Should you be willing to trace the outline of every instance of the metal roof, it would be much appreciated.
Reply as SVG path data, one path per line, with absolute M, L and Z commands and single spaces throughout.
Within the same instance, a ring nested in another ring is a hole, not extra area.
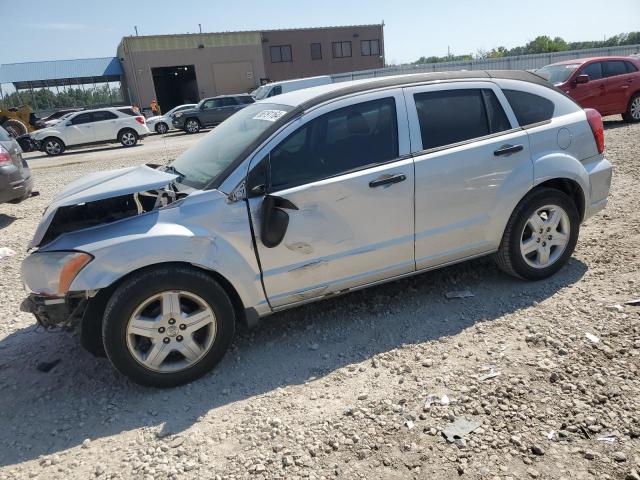
M 117 81 L 123 74 L 122 67 L 117 57 L 96 58 L 18 63 L 0 65 L 0 83 L 13 83 L 16 88 L 20 88 L 52 86 L 59 86 L 76 83 L 91 83 L 95 78 L 95 81 Z

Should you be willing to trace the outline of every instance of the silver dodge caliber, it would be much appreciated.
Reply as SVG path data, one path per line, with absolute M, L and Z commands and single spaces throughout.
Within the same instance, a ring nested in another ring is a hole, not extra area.
M 202 376 L 220 361 L 232 340 L 237 320 L 254 326 L 259 318 L 280 310 L 480 256 L 494 254 L 499 267 L 509 274 L 528 280 L 544 279 L 559 270 L 573 253 L 581 222 L 606 206 L 613 168 L 604 157 L 603 123 L 597 111 L 581 109 L 575 102 L 532 73 L 511 71 L 471 71 L 400 76 L 326 85 L 293 92 L 252 104 L 230 117 L 169 165 L 135 167 L 91 174 L 68 185 L 45 211 L 21 270 L 29 295 L 21 308 L 34 314 L 43 327 L 78 326 L 82 344 L 97 355 L 106 355 L 117 370 L 139 384 L 161 387 L 178 386 Z

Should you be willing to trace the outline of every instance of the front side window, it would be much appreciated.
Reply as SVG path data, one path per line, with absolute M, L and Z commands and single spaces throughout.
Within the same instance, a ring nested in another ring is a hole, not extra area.
M 579 73 L 581 75 L 588 75 L 590 80 L 598 80 L 603 78 L 602 62 L 594 62 L 584 67 Z
M 510 129 L 511 125 L 503 109 L 493 91 L 489 89 L 458 89 L 416 93 L 414 97 L 421 134 L 423 150 L 450 145 Z
M 376 56 L 380 54 L 379 42 L 376 38 L 375 40 L 361 40 L 361 56 Z
M 627 73 L 627 69 L 623 61 L 604 61 L 604 73 L 603 71 L 605 77 L 609 77 L 621 75 L 625 75 Z
M 271 151 L 270 157 L 271 175 L 271 192 L 305 184 L 390 161 L 398 157 L 398 134 L 395 101 L 392 97 L 360 103 L 339 109 L 312 120 L 297 130 Z
M 336 58 L 352 57 L 351 46 L 351 41 L 344 41 L 342 42 L 333 42 L 332 46 L 333 50 L 333 57 Z
M 311 59 L 314 60 L 321 60 L 322 58 L 322 52 L 321 43 L 312 43 L 310 44 L 311 52 Z
M 167 167 L 179 175 L 178 182 L 199 189 L 203 188 L 213 181 L 219 180 L 222 173 L 235 162 L 241 160 L 240 156 L 252 143 L 256 141 L 271 127 L 294 108 L 290 106 L 271 103 L 253 103 L 235 113 L 210 132 L 201 140 L 182 154 Z
M 110 120 L 118 118 L 118 116 L 112 112 L 106 111 L 96 111 L 98 112 L 93 112 L 93 121 L 96 122 L 101 121 Z
M 553 117 L 555 106 L 553 102 L 541 96 L 526 92 L 515 90 L 509 90 L 505 89 L 503 91 L 512 108 L 520 126 L 526 126 L 549 120 Z
M 220 107 L 222 104 L 221 99 L 208 99 L 210 100 L 206 100 L 203 104 L 203 109 L 211 109 Z
M 91 116 L 92 117 L 91 113 L 81 113 L 74 117 L 71 121 L 72 124 L 75 125 L 90 123 L 92 120 Z
M 281 46 L 271 46 L 270 48 L 271 62 L 274 63 L 288 62 L 292 62 L 292 51 L 290 45 L 283 45 Z

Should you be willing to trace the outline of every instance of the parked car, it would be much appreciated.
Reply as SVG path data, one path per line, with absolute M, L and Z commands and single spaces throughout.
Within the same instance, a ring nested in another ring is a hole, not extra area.
M 31 134 L 31 138 L 37 142 L 40 149 L 48 155 L 59 155 L 69 148 L 95 144 L 114 143 L 118 142 L 127 147 L 135 146 L 140 138 L 144 138 L 150 133 L 145 123 L 145 118 L 141 115 L 134 116 L 126 112 L 126 107 L 86 110 L 68 114 L 53 126 L 36 131 Z
M 19 202 L 29 197 L 33 187 L 33 182 L 27 162 L 22 156 L 22 151 L 18 143 L 4 128 L 0 127 L 0 203 L 9 202 Z
M 318 76 L 298 79 L 274 82 L 263 85 L 251 92 L 251 94 L 256 100 L 260 100 L 301 89 L 324 85 L 332 83 L 332 78 L 327 75 L 323 76 Z
M 564 61 L 546 66 L 536 72 L 574 99 L 584 108 L 592 108 L 598 110 L 602 116 L 609 115 L 622 114 L 624 120 L 628 122 L 640 122 L 640 59 L 636 57 L 598 57 Z
M 58 110 L 54 112 L 48 116 L 40 119 L 43 127 L 47 127 L 51 126 L 55 124 L 64 116 L 71 113 L 77 112 L 82 110 L 82 108 L 70 108 Z
M 602 118 L 595 110 L 584 110 L 537 75 L 526 72 L 496 72 L 470 71 L 400 76 L 328 85 L 302 90 L 246 106 L 161 170 L 143 166 L 97 173 L 71 183 L 46 210 L 29 247 L 36 249 L 22 263 L 23 280 L 30 293 L 22 306 L 44 325 L 80 325 L 81 343 L 94 352 L 104 351 L 116 369 L 138 383 L 165 388 L 197 379 L 219 362 L 232 341 L 236 320 L 255 325 L 259 318 L 281 310 L 484 255 L 495 254 L 499 266 L 509 274 L 528 280 L 541 280 L 557 272 L 569 260 L 577 241 L 581 222 L 606 206 L 613 168 L 605 158 Z
M 254 98 L 247 94 L 241 94 L 239 95 L 224 95 L 205 99 L 200 101 L 194 108 L 188 109 L 172 114 L 172 125 L 177 129 L 181 129 L 190 134 L 198 133 L 202 127 L 214 126 L 219 124 L 241 109 L 254 102 Z
M 183 104 L 175 107 L 163 115 L 153 116 L 146 119 L 147 125 L 150 131 L 154 131 L 159 134 L 164 134 L 168 132 L 173 126 L 172 121 L 172 115 L 178 112 L 195 108 L 197 104 Z

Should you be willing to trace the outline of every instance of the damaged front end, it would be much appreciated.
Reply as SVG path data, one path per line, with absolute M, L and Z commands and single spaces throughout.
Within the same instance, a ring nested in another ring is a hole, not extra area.
M 84 314 L 90 297 L 84 293 L 75 293 L 59 297 L 52 297 L 35 294 L 31 294 L 21 302 L 20 310 L 34 315 L 38 324 L 46 330 L 61 329 L 69 329 L 78 325 Z

